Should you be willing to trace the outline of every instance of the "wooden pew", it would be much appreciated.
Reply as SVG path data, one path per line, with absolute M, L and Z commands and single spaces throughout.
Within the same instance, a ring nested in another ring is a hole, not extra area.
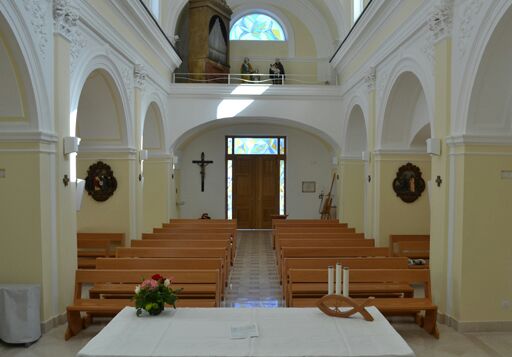
M 272 229 L 276 229 L 277 227 L 284 226 L 294 226 L 298 227 L 317 226 L 336 226 L 341 225 L 347 227 L 347 223 L 341 223 L 336 219 L 331 220 L 309 219 L 285 219 L 287 220 L 279 219 L 272 219 Z
M 204 235 L 205 233 L 212 234 L 219 234 L 226 233 L 230 234 L 232 238 L 233 250 L 236 251 L 237 244 L 236 235 L 236 229 L 234 228 L 216 227 L 218 226 L 213 227 L 208 225 L 191 225 L 189 226 L 178 227 L 172 228 L 154 228 L 152 233 L 163 233 L 186 234 L 195 234 Z
M 65 339 L 67 340 L 86 327 L 86 320 L 82 318 L 81 313 L 94 314 L 108 314 L 115 315 L 126 306 L 134 306 L 134 302 L 129 299 L 104 299 L 82 298 L 82 288 L 84 284 L 115 284 L 119 285 L 130 284 L 133 292 L 135 285 L 140 284 L 142 278 L 148 278 L 157 273 L 167 277 L 173 276 L 181 281 L 185 281 L 191 284 L 219 284 L 218 279 L 218 273 L 216 270 L 196 271 L 181 271 L 173 270 L 169 271 L 161 270 L 97 270 L 77 270 L 75 277 L 75 285 L 74 302 L 66 308 L 68 325 L 65 335 Z M 218 303 L 218 298 L 214 299 L 206 299 L 178 299 L 177 306 L 183 307 L 215 307 Z
M 276 251 L 278 270 L 281 265 L 283 257 L 282 248 L 293 247 L 300 247 L 304 248 L 311 247 L 317 248 L 326 247 L 374 247 L 375 243 L 374 239 L 313 239 L 309 240 L 303 239 L 296 240 L 292 239 L 281 239 L 276 242 Z
M 363 257 L 385 257 L 389 256 L 389 250 L 384 247 L 323 247 L 319 248 L 309 247 L 286 247 L 281 249 L 282 253 L 282 259 L 291 258 L 334 258 Z M 280 272 L 282 281 L 286 280 L 287 273 L 284 269 L 284 263 Z
M 366 257 L 364 258 L 287 258 L 283 260 L 284 270 L 287 272 L 284 278 L 283 289 L 285 300 L 287 297 L 286 292 L 289 279 L 288 273 L 290 269 L 323 269 L 327 270 L 328 266 L 335 266 L 337 262 L 352 269 L 408 269 L 408 259 L 403 257 Z M 326 287 L 322 285 L 319 289 L 319 291 L 324 291 Z M 409 293 L 413 292 L 409 289 Z
M 121 247 L 116 249 L 116 257 L 119 258 L 218 258 L 222 259 L 224 268 L 222 274 L 224 285 L 227 284 L 229 265 L 228 267 L 226 258 L 227 250 L 222 248 L 163 248 L 153 247 L 127 248 Z
M 385 290 L 380 287 L 390 286 L 397 284 L 422 284 L 424 291 L 424 297 L 410 297 L 388 298 L 377 297 L 372 301 L 372 305 L 376 306 L 384 315 L 407 315 L 416 314 L 417 318 L 416 321 L 429 333 L 439 339 L 439 332 L 436 325 L 437 311 L 437 306 L 432 303 L 430 276 L 430 271 L 427 269 L 418 270 L 410 269 L 352 269 L 350 272 L 350 291 L 358 291 L 357 284 L 368 284 L 368 287 L 376 291 Z M 293 291 L 293 285 L 299 283 L 317 282 L 322 280 L 327 281 L 327 270 L 291 269 L 289 273 L 290 277 L 290 282 L 289 291 Z M 289 304 L 293 307 L 311 307 L 316 306 L 317 298 L 309 298 L 307 297 L 295 298 L 291 295 Z M 424 311 L 424 316 L 419 318 L 418 313 Z M 362 302 L 365 299 L 355 299 Z
M 337 233 L 356 233 L 354 228 L 348 228 L 342 225 L 337 226 L 327 227 L 294 227 L 280 226 L 272 231 L 272 245 L 275 250 L 275 243 L 277 239 L 280 239 L 279 236 L 286 233 L 291 234 L 299 233 L 301 234 L 308 233 L 312 234 Z
M 142 233 L 142 240 L 150 239 L 151 240 L 161 239 L 170 240 L 225 240 L 229 242 L 231 246 L 230 248 L 231 254 L 231 262 L 232 264 L 236 253 L 235 251 L 235 247 L 233 243 L 232 233 L 220 233 L 188 232 L 178 232 L 176 233 Z
M 103 240 L 107 239 L 108 240 L 112 243 L 120 245 L 124 242 L 125 237 L 125 233 L 94 233 L 78 232 L 77 235 L 77 239 L 99 239 Z
M 283 291 L 283 297 L 288 300 L 287 292 L 289 279 L 288 273 L 290 269 L 323 269 L 327 271 L 328 266 L 335 266 L 337 262 L 352 269 L 408 269 L 408 259 L 404 257 L 366 257 L 364 258 L 287 258 L 283 259 L 283 269 L 286 273 L 286 276 L 284 276 L 282 285 Z M 318 294 L 325 293 L 325 284 L 319 284 L 322 286 L 317 286 Z M 411 288 L 404 292 L 409 295 L 413 292 Z
M 106 239 L 86 239 L 82 238 L 77 240 L 77 269 L 95 269 L 96 258 L 101 257 L 107 257 L 111 256 L 110 248 L 111 244 L 110 240 Z
M 229 241 L 223 240 L 190 240 L 186 239 L 182 240 L 174 239 L 170 240 L 170 239 L 147 239 L 143 240 L 135 240 L 131 241 L 131 247 L 151 247 L 174 248 L 221 248 L 226 249 L 226 263 L 228 266 L 232 265 L 231 260 L 232 255 L 231 252 L 231 245 Z
M 429 242 L 430 240 L 430 235 L 390 235 L 389 238 L 389 242 L 390 256 L 396 256 L 397 253 L 398 255 L 398 244 L 402 242 Z
M 428 259 L 429 261 L 430 239 L 430 235 L 390 235 L 389 242 L 390 256 L 400 256 L 407 257 L 411 259 L 409 266 L 411 268 L 429 269 Z M 413 260 L 422 260 L 420 261 L 426 260 L 426 264 L 414 265 Z

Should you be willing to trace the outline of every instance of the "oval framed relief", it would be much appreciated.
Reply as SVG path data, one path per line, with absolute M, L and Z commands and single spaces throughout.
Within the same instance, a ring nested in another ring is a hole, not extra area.
M 407 163 L 407 164 L 400 167 L 392 184 L 394 191 L 399 198 L 403 201 L 407 203 L 411 203 L 417 200 L 421 195 L 425 189 L 425 181 L 423 180 L 421 170 L 416 166 L 411 163 Z
M 117 188 L 117 181 L 110 166 L 105 163 L 99 160 L 98 162 L 90 166 L 87 173 L 87 177 L 85 181 L 85 189 L 91 197 L 95 200 L 99 202 L 103 202 L 110 198 L 113 194 Z

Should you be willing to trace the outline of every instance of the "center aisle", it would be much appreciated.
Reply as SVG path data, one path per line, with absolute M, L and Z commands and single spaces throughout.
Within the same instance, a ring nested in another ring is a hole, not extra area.
M 237 233 L 237 252 L 226 291 L 225 307 L 282 307 L 282 292 L 277 272 L 276 262 L 273 250 L 271 246 L 271 230 L 260 230 L 256 231 L 248 230 L 239 230 Z

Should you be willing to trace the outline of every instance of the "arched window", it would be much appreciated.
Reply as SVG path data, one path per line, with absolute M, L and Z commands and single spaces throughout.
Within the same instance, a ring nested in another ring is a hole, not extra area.
M 284 29 L 278 21 L 268 15 L 260 13 L 250 13 L 237 20 L 232 27 L 230 33 L 230 40 L 257 41 L 286 41 L 286 37 Z

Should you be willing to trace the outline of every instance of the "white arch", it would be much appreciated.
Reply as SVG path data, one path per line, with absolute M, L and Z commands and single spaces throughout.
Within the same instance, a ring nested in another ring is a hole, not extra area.
M 10 30 L 12 35 L 23 58 L 24 65 L 28 73 L 27 78 L 23 81 L 27 84 L 25 87 L 28 102 L 27 105 L 31 120 L 29 125 L 33 130 L 37 130 L 46 134 L 51 133 L 55 130 L 51 108 L 48 89 L 46 85 L 44 76 L 47 72 L 44 68 L 40 54 L 36 44 L 33 39 L 30 31 L 31 27 L 24 19 L 20 12 L 22 11 L 16 8 L 23 5 L 13 1 L 0 1 L 0 12 Z
M 394 65 L 383 91 L 384 94 L 380 103 L 378 112 L 376 136 L 376 142 L 375 149 L 382 149 L 382 137 L 385 124 L 385 115 L 389 102 L 391 93 L 398 78 L 403 74 L 407 72 L 411 73 L 418 79 L 426 99 L 429 122 L 431 126 L 431 136 L 435 132 L 433 116 L 434 110 L 434 80 L 431 76 L 427 76 L 428 71 L 423 68 L 416 59 L 409 57 L 404 57 Z
M 168 143 L 167 126 L 168 128 L 168 120 L 164 120 L 164 113 L 166 113 L 165 107 L 165 102 L 161 97 L 160 93 L 154 91 L 144 96 L 141 105 L 142 110 L 140 114 L 141 114 L 141 125 L 140 129 L 141 137 L 141 141 L 144 136 L 144 127 L 148 111 L 151 105 L 155 104 L 159 112 L 159 118 L 160 124 L 162 131 L 161 135 L 162 143 L 162 147 L 165 152 L 163 153 L 167 153 Z
M 364 108 L 366 104 L 358 94 L 351 99 L 350 103 L 347 107 L 348 110 L 345 115 L 345 120 L 343 132 L 343 140 L 342 144 L 343 150 L 343 154 L 351 154 L 350 141 L 348 138 L 349 131 L 351 127 L 351 123 L 353 119 L 352 115 L 356 107 L 360 109 L 363 116 L 364 132 L 365 136 L 366 150 L 368 146 L 368 140 L 369 136 L 368 129 L 368 108 Z
M 71 80 L 70 111 L 70 136 L 76 135 L 76 118 L 80 96 L 84 85 L 90 74 L 96 70 L 104 70 L 110 76 L 114 83 L 121 100 L 122 108 L 122 113 L 124 121 L 122 125 L 123 144 L 128 148 L 134 149 L 133 136 L 132 114 L 131 101 L 123 77 L 117 65 L 113 62 L 108 54 L 106 48 L 98 51 L 92 51 L 77 65 L 73 79 Z M 133 84 L 133 69 L 132 68 L 129 74 Z
M 166 32 L 171 35 L 170 38 L 173 43 L 175 43 L 174 35 L 176 35 L 178 23 L 179 18 L 184 8 L 188 4 L 188 0 L 173 0 L 169 1 L 169 5 L 167 26 L 165 26 Z
M 185 132 L 172 143 L 169 150 L 171 152 L 175 152 L 180 149 L 181 146 L 197 134 L 208 129 L 224 126 L 243 124 L 256 124 L 261 125 L 270 124 L 290 127 L 299 129 L 314 135 L 318 137 L 329 146 L 330 146 L 334 154 L 340 153 L 340 146 L 331 136 L 316 128 L 293 120 L 283 118 L 263 117 L 253 118 L 255 117 L 237 117 L 235 118 L 224 118 L 206 122 L 190 129 Z
M 467 49 L 468 56 L 468 60 L 461 73 L 464 73 L 458 92 L 459 93 L 455 110 L 452 109 L 452 130 L 453 134 L 463 134 L 467 133 L 467 128 L 469 116 L 469 109 L 472 95 L 480 64 L 485 54 L 486 49 L 489 42 L 500 21 L 510 8 L 512 8 L 512 3 L 509 1 L 494 1 L 491 6 L 493 6 L 486 14 L 482 20 L 479 28 L 475 30 L 476 36 L 471 47 Z

